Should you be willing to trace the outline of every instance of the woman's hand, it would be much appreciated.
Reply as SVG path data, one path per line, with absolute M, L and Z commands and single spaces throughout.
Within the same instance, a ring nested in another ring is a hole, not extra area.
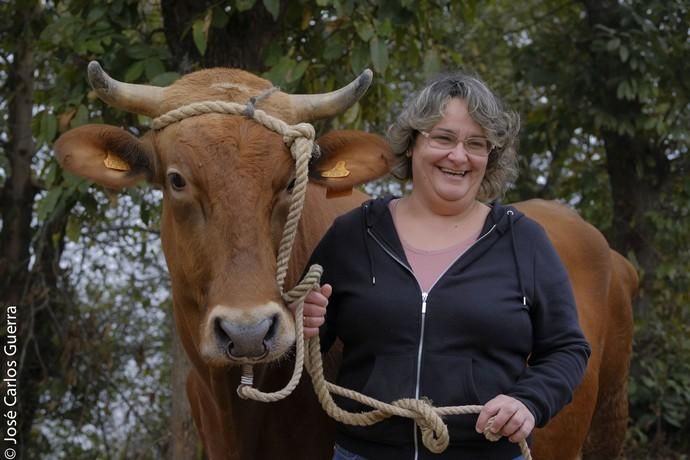
M 306 340 L 319 334 L 319 327 L 325 323 L 326 308 L 328 304 L 328 299 L 332 292 L 332 288 L 330 284 L 325 284 L 318 289 L 312 290 L 306 297 L 304 303 L 304 335 Z M 294 313 L 298 304 L 294 303 L 288 306 Z
M 475 428 L 478 433 L 483 433 L 490 418 L 496 416 L 489 431 L 509 438 L 510 442 L 517 443 L 526 439 L 533 429 L 535 425 L 535 420 L 533 415 L 525 405 L 519 400 L 509 396 L 503 395 L 498 396 L 487 402 L 480 413 Z

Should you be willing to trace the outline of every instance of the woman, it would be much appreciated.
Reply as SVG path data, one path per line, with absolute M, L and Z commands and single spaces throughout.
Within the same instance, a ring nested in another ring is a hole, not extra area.
M 511 207 L 488 203 L 502 195 L 516 171 L 516 140 L 519 127 L 518 115 L 504 110 L 499 100 L 481 80 L 462 74 L 439 76 L 418 93 L 389 130 L 389 139 L 400 158 L 400 173 L 413 181 L 412 193 L 402 198 L 389 197 L 373 200 L 337 219 L 313 253 L 311 262 L 324 266 L 321 289 L 310 293 L 305 303 L 305 335 L 320 333 L 324 352 L 339 338 L 343 343 L 343 360 L 336 383 L 387 402 L 403 398 L 428 398 L 436 406 L 484 404 L 481 414 L 447 417 L 451 444 L 443 454 L 433 454 L 424 447 L 413 421 L 395 416 L 370 427 L 338 426 L 334 459 L 423 459 L 427 458 L 520 459 L 517 442 L 527 438 L 535 426 L 542 426 L 568 402 L 585 369 L 590 349 L 579 327 L 572 290 L 565 269 L 541 226 Z M 491 430 L 504 436 L 499 442 L 488 442 L 482 434 L 490 417 L 495 417 Z M 336 398 L 340 406 L 353 412 L 369 409 L 348 399 Z

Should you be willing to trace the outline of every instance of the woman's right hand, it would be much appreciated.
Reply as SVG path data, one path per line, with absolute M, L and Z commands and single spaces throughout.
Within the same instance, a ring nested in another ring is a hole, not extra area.
M 330 284 L 323 284 L 320 288 L 312 290 L 306 297 L 304 303 L 304 335 L 306 340 L 319 334 L 319 327 L 324 324 L 328 299 L 332 292 L 332 288 Z M 295 313 L 297 304 L 294 303 L 288 306 Z

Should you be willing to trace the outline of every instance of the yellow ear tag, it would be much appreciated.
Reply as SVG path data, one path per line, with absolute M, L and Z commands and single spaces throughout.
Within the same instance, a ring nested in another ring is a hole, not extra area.
M 327 171 L 322 172 L 321 175 L 322 177 L 335 178 L 341 178 L 349 176 L 351 172 L 346 168 L 346 161 L 338 161 L 335 166 L 331 169 Z
M 121 171 L 129 171 L 130 169 L 129 165 L 120 157 L 116 155 L 109 151 L 108 151 L 105 159 L 104 160 L 104 164 L 106 168 Z

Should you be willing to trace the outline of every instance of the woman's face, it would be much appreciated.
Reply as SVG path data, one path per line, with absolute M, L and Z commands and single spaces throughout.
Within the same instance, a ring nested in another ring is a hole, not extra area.
M 475 200 L 485 173 L 489 156 L 479 148 L 477 142 L 488 142 L 482 128 L 469 115 L 466 101 L 454 97 L 447 104 L 444 117 L 425 135 L 420 133 L 417 137 L 412 150 L 413 193 L 421 193 L 426 202 L 447 205 L 469 205 Z M 472 142 L 466 142 L 469 138 Z

